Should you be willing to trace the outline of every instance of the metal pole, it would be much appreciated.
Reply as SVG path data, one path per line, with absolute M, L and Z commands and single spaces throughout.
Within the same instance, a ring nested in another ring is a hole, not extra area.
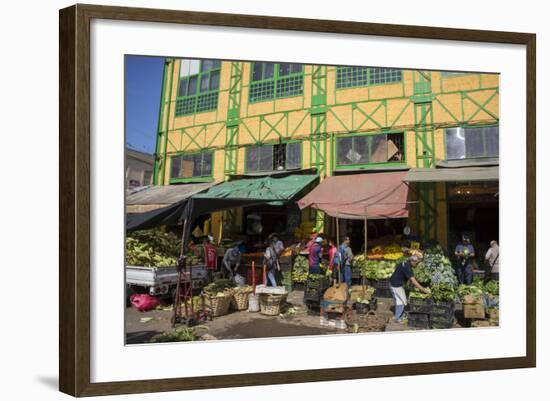
M 367 243 L 368 245 L 367 237 L 368 233 L 367 218 L 367 207 L 365 207 L 364 226 L 364 253 L 366 258 L 367 252 Z
M 336 246 L 339 246 L 340 242 L 339 229 L 339 219 L 337 215 L 336 218 L 336 239 L 337 241 Z

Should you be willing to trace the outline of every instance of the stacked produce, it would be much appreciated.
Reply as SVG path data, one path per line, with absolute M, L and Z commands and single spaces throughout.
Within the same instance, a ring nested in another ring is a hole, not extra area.
M 491 280 L 486 283 L 484 287 L 486 293 L 493 296 L 498 296 L 499 294 L 499 283 L 500 282 Z
M 234 288 L 236 285 L 234 281 L 230 279 L 218 279 L 204 287 L 204 292 L 208 295 L 215 297 L 222 297 L 226 295 L 226 291 Z
M 484 290 L 480 287 L 476 285 L 471 285 L 461 284 L 458 288 L 458 293 L 461 299 L 465 299 L 463 298 L 468 297 L 473 300 L 477 300 L 483 297 L 484 295 Z
M 424 285 L 434 285 L 447 284 L 456 287 L 458 283 L 454 270 L 449 259 L 445 256 L 441 247 L 439 246 L 425 250 L 423 260 L 415 270 L 415 277 Z M 429 275 L 429 282 L 426 282 L 427 279 Z
M 136 231 L 129 234 L 126 239 L 126 264 L 134 266 L 159 267 L 168 267 L 176 265 L 180 250 L 180 242 L 177 236 L 172 233 L 166 233 L 154 228 L 153 230 Z
M 402 258 L 404 255 L 400 246 L 396 244 L 389 245 L 383 246 L 380 245 L 373 248 L 372 251 L 367 254 L 367 258 L 371 260 L 377 259 L 381 259 L 390 260 L 394 261 Z
M 305 283 L 308 277 L 309 265 L 308 259 L 302 256 L 297 256 L 294 262 L 292 270 L 292 281 L 299 283 Z
M 373 287 L 367 287 L 363 292 L 362 296 L 358 297 L 356 300 L 356 302 L 365 304 L 369 304 L 375 292 L 375 288 Z
M 435 285 L 431 287 L 431 295 L 435 302 L 441 302 L 450 301 L 454 302 L 456 299 L 456 291 L 455 287 L 451 284 L 445 283 L 440 283 L 442 284 Z
M 375 280 L 380 280 L 389 278 L 393 273 L 395 269 L 396 261 L 373 260 L 369 260 L 363 255 L 358 255 L 353 258 L 351 263 L 352 271 L 358 271 L 362 277 Z
M 294 235 L 295 239 L 300 240 L 303 238 L 306 238 L 310 236 L 314 229 L 314 222 L 302 222 L 294 231 Z

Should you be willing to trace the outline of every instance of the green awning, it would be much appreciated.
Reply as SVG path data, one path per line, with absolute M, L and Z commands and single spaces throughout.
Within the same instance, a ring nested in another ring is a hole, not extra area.
M 471 167 L 449 168 L 424 168 L 410 169 L 405 177 L 402 181 L 409 182 L 459 182 L 482 181 L 499 181 L 499 166 L 488 166 L 486 167 Z
M 217 199 L 263 201 L 267 202 L 286 201 L 292 198 L 318 178 L 318 174 L 291 174 L 282 177 L 274 176 L 267 176 L 259 178 L 247 178 L 224 182 L 210 188 L 206 191 L 193 196 L 194 199 Z

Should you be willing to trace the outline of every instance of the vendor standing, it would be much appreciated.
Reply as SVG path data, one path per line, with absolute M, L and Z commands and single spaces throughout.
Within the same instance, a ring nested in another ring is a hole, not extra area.
M 309 248 L 309 274 L 320 274 L 320 266 L 322 255 L 322 247 L 321 245 L 323 240 L 321 237 L 317 237 L 314 242 Z
M 467 234 L 462 234 L 462 242 L 458 244 L 455 249 L 455 255 L 457 259 L 457 272 L 458 280 L 460 284 L 465 284 L 470 285 L 473 281 L 473 263 L 475 255 L 474 247 L 471 245 L 469 237 Z
M 429 289 L 426 288 L 419 284 L 417 280 L 415 279 L 413 269 L 417 266 L 420 261 L 420 257 L 416 255 L 412 255 L 406 260 L 397 264 L 394 272 L 390 278 L 390 286 L 394 300 L 395 305 L 394 320 L 398 322 L 402 320 L 404 309 L 407 304 L 407 299 L 404 287 L 405 283 L 409 282 L 416 288 L 422 292 L 429 293 Z
M 228 274 L 229 278 L 233 279 L 240 265 L 241 254 L 240 243 L 236 243 L 233 247 L 228 249 L 225 254 L 222 261 L 223 266 L 226 274 Z
M 340 247 L 339 251 L 341 256 L 342 276 L 342 281 L 346 283 L 349 289 L 351 288 L 352 282 L 352 275 L 351 262 L 353 258 L 353 254 L 350 245 L 351 241 L 349 236 L 346 236 Z

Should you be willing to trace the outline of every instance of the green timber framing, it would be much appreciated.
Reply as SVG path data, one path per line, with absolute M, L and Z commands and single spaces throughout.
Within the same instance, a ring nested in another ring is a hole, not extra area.
M 252 103 L 248 100 L 250 81 L 242 78 L 251 74 L 251 63 L 234 61 L 222 63 L 222 70 L 229 68 L 229 84 L 227 89 L 219 88 L 219 96 L 227 96 L 227 110 L 222 114 L 217 109 L 215 121 L 195 124 L 195 117 L 186 127 L 170 128 L 176 118 L 171 113 L 175 99 L 172 93 L 172 79 L 175 74 L 174 59 L 168 59 L 165 65 L 159 115 L 155 170 L 155 184 L 165 184 L 166 164 L 172 155 L 206 150 L 223 152 L 223 175 L 225 179 L 244 170 L 245 161 L 241 159 L 247 146 L 302 141 L 302 167 L 316 168 L 322 178 L 340 169 L 335 162 L 336 139 L 342 135 L 404 133 L 405 163 L 411 167 L 433 168 L 437 159 L 445 159 L 445 143 L 436 151 L 435 131 L 450 127 L 488 125 L 498 124 L 498 113 L 489 107 L 499 95 L 498 80 L 485 83 L 482 74 L 471 74 L 478 83 L 477 87 L 471 84 L 465 89 L 457 85 L 449 85 L 451 89 L 445 90 L 446 83 L 468 79 L 467 75 L 440 75 L 434 86 L 431 71 L 406 71 L 413 76 L 406 81 L 404 69 L 401 81 L 384 84 L 374 84 L 361 88 L 336 88 L 335 81 L 336 67 L 317 65 L 303 66 L 303 94 L 281 99 L 276 98 Z M 445 200 L 437 199 L 435 185 L 419 185 L 418 190 L 419 200 L 418 209 L 418 230 L 424 239 L 435 239 L 437 235 L 437 203 Z M 354 90 L 364 90 L 365 99 L 342 100 L 342 94 Z M 394 88 L 389 96 L 381 98 L 373 94 L 385 86 Z M 320 211 L 316 216 L 316 229 L 323 230 L 324 216 Z M 283 101 L 293 102 L 290 108 L 279 107 Z M 205 134 L 207 130 L 214 133 L 207 142 Z M 367 165 L 357 166 L 366 169 L 380 165 Z M 225 132 L 223 143 L 216 140 Z M 167 151 L 168 143 L 174 151 Z M 262 106 L 261 112 L 255 109 Z

